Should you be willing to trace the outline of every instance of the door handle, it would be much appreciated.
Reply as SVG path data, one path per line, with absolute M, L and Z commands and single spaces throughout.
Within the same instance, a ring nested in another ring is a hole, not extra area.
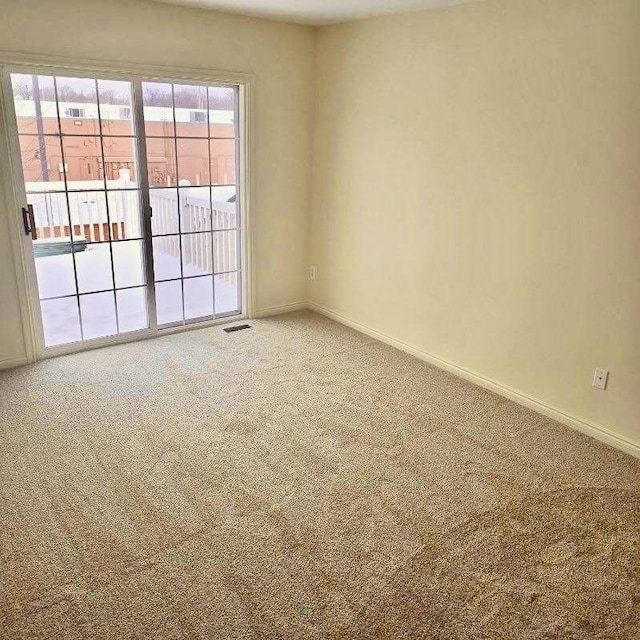
M 26 208 L 22 208 L 23 223 L 25 235 L 31 236 L 33 240 L 37 239 L 36 232 L 35 218 L 33 209 L 33 205 L 28 204 Z

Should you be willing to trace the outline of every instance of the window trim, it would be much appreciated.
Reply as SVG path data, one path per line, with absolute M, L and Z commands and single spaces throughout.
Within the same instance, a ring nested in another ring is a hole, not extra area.
M 22 232 L 18 213 L 24 204 L 20 202 L 21 187 L 16 182 L 17 171 L 15 150 L 7 142 L 14 117 L 10 79 L 10 73 L 25 73 L 47 75 L 63 75 L 72 73 L 77 77 L 99 77 L 104 79 L 129 80 L 137 79 L 151 81 L 200 84 L 213 84 L 239 88 L 238 112 L 242 131 L 237 148 L 240 183 L 238 191 L 242 200 L 241 212 L 242 244 L 243 249 L 241 262 L 243 315 L 227 319 L 216 319 L 196 325 L 186 325 L 171 332 L 221 324 L 241 318 L 255 317 L 255 270 L 254 266 L 255 244 L 251 212 L 255 185 L 253 168 L 255 127 L 255 74 L 206 69 L 137 64 L 103 61 L 93 61 L 0 51 L 0 66 L 2 73 L 2 98 L 0 102 L 0 155 L 9 161 L 0 163 L 0 178 L 3 194 L 0 200 L 8 212 L 9 238 L 12 246 L 23 332 L 26 361 L 31 362 L 44 358 L 167 333 L 164 329 L 153 335 L 130 336 L 111 338 L 104 338 L 47 349 L 45 353 L 38 347 L 37 330 L 34 320 L 34 304 L 39 305 L 38 290 L 31 242 Z

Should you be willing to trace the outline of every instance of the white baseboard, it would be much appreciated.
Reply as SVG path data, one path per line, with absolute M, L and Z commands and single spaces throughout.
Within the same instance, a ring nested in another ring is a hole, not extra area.
M 603 442 L 635 457 L 640 458 L 640 443 L 634 442 L 618 435 L 603 427 L 567 413 L 494 380 L 458 366 L 448 361 L 343 316 L 325 307 L 310 302 L 306 305 L 310 310 L 314 311 L 396 348 L 480 386 L 567 426 Z
M 296 311 L 303 310 L 308 308 L 308 303 L 305 301 L 304 301 L 260 309 L 253 314 L 253 318 L 264 318 L 272 316 L 284 314 Z
M 28 359 L 25 357 L 16 357 L 12 358 L 0 359 L 0 370 L 8 369 L 26 365 L 28 363 Z

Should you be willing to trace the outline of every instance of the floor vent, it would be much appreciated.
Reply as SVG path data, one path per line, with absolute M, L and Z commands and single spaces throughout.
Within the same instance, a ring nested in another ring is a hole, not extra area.
M 224 328 L 224 332 L 230 333 L 247 329 L 251 328 L 250 327 L 250 325 L 246 324 L 242 325 L 239 325 L 231 327 Z

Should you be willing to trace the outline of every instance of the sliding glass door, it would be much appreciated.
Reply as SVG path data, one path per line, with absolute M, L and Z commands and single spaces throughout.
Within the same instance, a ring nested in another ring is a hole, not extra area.
M 242 255 L 239 201 L 239 87 L 148 81 L 143 78 L 107 78 L 6 72 L 5 93 L 13 98 L 8 112 L 15 180 L 23 204 L 20 214 L 25 236 L 30 239 L 37 293 L 36 323 L 41 351 L 113 341 L 125 334 L 151 335 L 160 329 L 242 314 L 241 273 Z
M 240 311 L 240 286 L 238 194 L 236 175 L 238 139 L 237 134 L 237 89 L 224 87 L 145 82 L 142 86 L 150 205 L 153 212 L 152 225 L 154 273 L 158 325 L 169 326 L 200 321 L 213 317 L 236 314 Z

